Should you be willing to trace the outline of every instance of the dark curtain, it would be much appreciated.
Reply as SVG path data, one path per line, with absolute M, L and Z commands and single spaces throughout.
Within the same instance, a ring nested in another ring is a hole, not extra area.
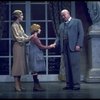
M 50 12 L 49 12 L 51 16 L 52 21 L 55 34 L 59 33 L 58 32 L 59 24 L 60 24 L 62 20 L 60 14 L 61 10 L 64 9 L 69 9 L 67 10 L 71 11 L 71 1 L 50 1 L 49 4 L 49 8 Z M 62 81 L 65 81 L 65 69 L 63 61 L 63 55 L 61 55 L 61 59 L 60 68 L 59 72 L 58 79 Z
M 5 12 L 6 6 L 5 7 L 6 2 L 2 1 L 0 1 L 0 40 L 2 38 L 4 29 L 4 19 L 6 15 L 6 10 Z
M 60 24 L 62 20 L 60 14 L 61 10 L 64 9 L 68 9 L 70 12 L 70 2 L 68 1 L 50 1 L 49 4 L 49 8 L 51 17 L 53 24 L 54 31 L 57 35 L 58 31 L 59 25 Z

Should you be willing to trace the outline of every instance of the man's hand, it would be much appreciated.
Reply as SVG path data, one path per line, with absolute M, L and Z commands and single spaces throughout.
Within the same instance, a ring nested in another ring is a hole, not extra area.
M 80 51 L 80 46 L 76 46 L 75 50 L 76 48 L 76 51 Z

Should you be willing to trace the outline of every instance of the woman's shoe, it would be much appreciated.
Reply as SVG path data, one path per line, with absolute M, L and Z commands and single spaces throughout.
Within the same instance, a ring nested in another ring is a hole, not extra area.
M 15 88 L 16 93 L 17 92 L 21 92 L 22 90 L 19 88 Z
M 25 88 L 21 87 L 21 90 L 23 91 L 27 90 Z

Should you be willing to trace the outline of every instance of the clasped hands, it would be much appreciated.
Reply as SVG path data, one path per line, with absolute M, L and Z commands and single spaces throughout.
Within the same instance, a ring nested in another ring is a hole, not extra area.
M 55 43 L 48 45 L 52 48 L 55 48 L 56 44 L 57 43 Z

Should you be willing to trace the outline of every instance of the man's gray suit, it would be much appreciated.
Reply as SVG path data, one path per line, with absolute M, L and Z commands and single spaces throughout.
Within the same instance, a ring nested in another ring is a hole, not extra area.
M 75 50 L 76 45 L 77 46 L 80 46 L 82 49 L 84 37 L 84 32 L 82 23 L 80 19 L 77 19 L 73 18 L 68 22 L 64 22 L 60 24 L 59 28 L 59 32 L 57 36 L 56 41 L 55 41 L 57 45 L 60 44 L 61 52 L 63 54 L 64 58 L 65 69 L 66 77 L 66 83 L 67 85 L 71 85 L 73 87 L 74 84 L 79 84 L 80 86 L 80 61 L 79 63 L 80 57 L 80 52 Z

